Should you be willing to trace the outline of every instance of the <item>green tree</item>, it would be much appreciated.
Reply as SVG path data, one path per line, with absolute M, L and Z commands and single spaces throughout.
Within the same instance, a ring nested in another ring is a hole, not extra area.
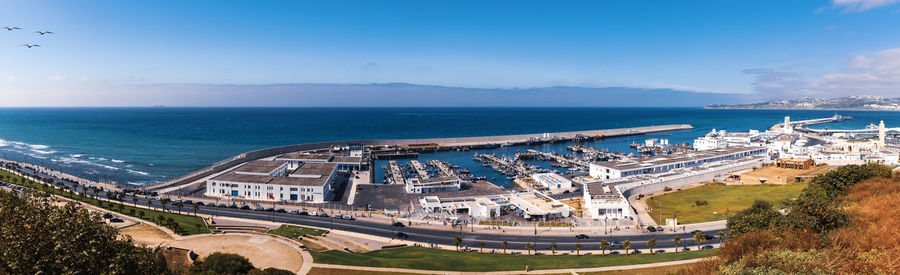
M 716 236 L 720 241 L 720 247 L 722 243 L 726 236 L 725 232 L 721 231 L 718 231 L 716 235 Z
M 700 250 L 702 242 L 705 240 L 705 236 L 703 232 L 701 231 L 695 231 L 694 236 L 693 234 L 693 239 L 697 244 L 697 249 Z
M 237 254 L 216 252 L 211 254 L 201 261 L 197 261 L 191 268 L 191 272 L 197 274 L 246 274 L 255 268 L 246 257 Z
M 456 247 L 456 251 L 459 251 L 460 245 L 462 242 L 463 241 L 461 236 L 455 236 L 453 242 Z
M 678 247 L 681 241 L 681 237 L 679 236 L 675 236 L 673 239 L 675 246 L 675 251 L 677 254 L 678 250 Z
M 784 217 L 778 211 L 774 210 L 771 203 L 761 200 L 756 200 L 750 207 L 735 214 L 727 219 L 727 226 L 731 235 L 735 236 L 754 231 L 766 229 L 773 229 L 778 227 L 784 223 Z
M 177 202 L 175 206 L 176 206 L 178 213 L 179 215 L 181 211 L 184 206 L 184 203 L 180 201 L 178 202 Z
M 623 245 L 626 251 L 626 255 L 630 255 L 629 252 L 629 250 L 632 246 L 632 244 L 630 240 L 625 240 L 623 243 Z
M 602 239 L 599 245 L 599 249 L 600 247 L 603 256 L 605 256 L 605 252 L 606 250 L 610 245 L 608 241 L 604 239 L 603 241 Z
M 528 255 L 531 255 L 531 250 L 533 249 L 534 245 L 531 243 L 527 243 L 526 242 L 525 247 L 528 252 Z
M 159 258 L 153 250 L 136 246 L 129 236 L 122 237 L 116 229 L 104 223 L 99 213 L 91 212 L 74 204 L 58 205 L 51 204 L 49 199 L 8 192 L 0 190 L 0 233 L 0 274 L 162 274 L 168 272 L 163 258 Z
M 580 243 L 576 243 L 575 248 L 577 255 L 578 256 L 580 256 L 580 251 L 582 248 L 582 244 Z
M 296 274 L 292 272 L 287 270 L 274 268 L 270 267 L 262 270 L 258 269 L 254 269 L 249 272 L 248 275 L 292 275 Z
M 506 254 L 506 251 L 509 244 L 507 241 L 503 241 L 502 244 L 503 250 L 503 254 Z
M 556 250 L 558 246 L 556 242 L 552 242 L 554 243 L 551 243 L 551 250 L 553 255 L 555 255 Z
M 479 248 L 480 246 L 479 253 L 483 253 L 483 249 L 485 245 L 486 244 L 482 241 L 479 241 L 478 244 Z
M 199 205 L 197 204 L 193 204 L 192 209 L 194 213 L 195 216 L 197 216 L 197 213 L 199 209 Z
M 133 205 L 136 207 L 136 203 L 138 202 L 138 197 L 134 196 L 132 198 Z
M 650 251 L 651 255 L 654 254 L 654 249 L 657 244 L 657 240 L 656 242 L 655 238 L 652 238 L 647 241 L 648 248 L 649 247 L 650 247 Z

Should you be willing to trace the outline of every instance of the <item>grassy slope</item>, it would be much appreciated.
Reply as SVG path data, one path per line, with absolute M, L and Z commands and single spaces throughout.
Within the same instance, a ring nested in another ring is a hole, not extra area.
M 523 270 L 527 266 L 531 269 L 583 268 L 594 267 L 627 265 L 681 260 L 714 256 L 717 250 L 709 250 L 678 253 L 623 255 L 592 255 L 586 256 L 564 255 L 555 256 L 547 255 L 534 256 L 522 255 L 494 254 L 482 254 L 475 252 L 457 252 L 453 251 L 418 247 L 407 247 L 398 249 L 382 250 L 359 254 L 351 254 L 341 251 L 311 252 L 316 263 L 362 266 L 457 271 L 469 271 L 473 272 Z
M 797 197 L 806 186 L 805 182 L 785 185 L 740 185 L 728 186 L 720 184 L 709 184 L 693 188 L 648 198 L 646 202 L 653 210 L 650 215 L 658 224 L 664 224 L 666 218 L 671 218 L 674 210 L 680 224 L 707 222 L 724 219 L 729 216 L 752 205 L 754 200 L 760 199 L 772 202 L 775 207 L 779 208 L 783 206 L 782 201 Z M 697 200 L 706 200 L 709 205 L 699 206 L 694 205 Z M 662 222 L 660 218 L 660 211 L 662 211 Z
M 204 226 L 203 220 L 199 217 L 159 211 L 133 207 L 128 205 L 127 200 L 123 203 L 125 208 L 115 207 L 115 210 L 110 209 L 110 203 L 78 195 L 73 195 L 42 183 L 38 183 L 23 179 L 21 185 L 76 200 L 112 211 L 120 213 L 124 215 L 128 215 L 130 209 L 134 209 L 137 216 L 141 210 L 144 212 L 144 216 L 138 218 L 156 223 L 155 218 L 161 214 L 165 219 L 171 218 L 182 227 L 185 231 L 183 235 L 210 233 L 208 229 Z M 16 178 L 22 178 L 4 170 L 0 170 L 0 175 Z M 168 204 L 166 209 L 173 209 L 174 205 Z M 192 206 L 186 205 L 183 210 L 188 210 Z M 10 180 L 11 183 L 18 184 L 18 180 Z M 201 225 L 198 231 L 196 224 Z M 160 206 L 157 201 L 156 206 Z
M 323 230 L 305 227 L 290 225 L 281 225 L 278 229 L 270 230 L 266 233 L 283 236 L 288 238 L 295 239 L 300 236 L 304 234 L 309 235 L 321 235 L 327 232 L 326 230 Z

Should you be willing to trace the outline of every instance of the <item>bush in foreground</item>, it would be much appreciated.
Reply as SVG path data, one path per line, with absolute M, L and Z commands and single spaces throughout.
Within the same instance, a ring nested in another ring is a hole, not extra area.
M 285 275 L 294 273 L 286 270 L 274 268 L 268 268 L 261 270 L 254 267 L 246 257 L 237 254 L 216 252 L 211 254 L 201 261 L 196 261 L 189 271 L 193 274 L 204 274 L 245 275 Z

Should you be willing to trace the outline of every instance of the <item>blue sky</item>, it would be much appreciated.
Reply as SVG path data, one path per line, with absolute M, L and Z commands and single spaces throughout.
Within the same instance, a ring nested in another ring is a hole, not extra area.
M 700 92 L 754 94 L 783 97 L 816 96 L 828 97 L 855 94 L 900 95 L 900 5 L 894 0 L 771 1 L 246 1 L 12 1 L 5 1 L 0 14 L 0 25 L 23 27 L 18 31 L 0 30 L 0 95 L 8 99 L 0 105 L 29 106 L 45 104 L 32 96 L 91 97 L 96 90 L 136 94 L 128 86 L 161 84 L 260 85 L 283 83 L 388 83 L 395 82 L 475 88 L 523 88 L 553 86 L 663 88 Z M 55 35 L 38 36 L 35 30 L 51 30 Z M 42 44 L 41 48 L 24 49 L 26 43 Z M 98 101 L 96 105 L 118 105 L 127 103 Z M 64 100 L 50 105 L 67 105 Z

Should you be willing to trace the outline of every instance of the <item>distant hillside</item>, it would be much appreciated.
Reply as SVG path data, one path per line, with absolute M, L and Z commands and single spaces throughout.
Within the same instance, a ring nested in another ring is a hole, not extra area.
M 720 104 L 707 106 L 707 108 L 714 109 L 791 109 L 814 110 L 870 110 L 893 111 L 900 111 L 900 97 L 891 98 L 876 96 L 851 96 L 831 99 L 815 98 L 806 97 L 792 100 L 779 100 L 759 103 L 745 104 Z

